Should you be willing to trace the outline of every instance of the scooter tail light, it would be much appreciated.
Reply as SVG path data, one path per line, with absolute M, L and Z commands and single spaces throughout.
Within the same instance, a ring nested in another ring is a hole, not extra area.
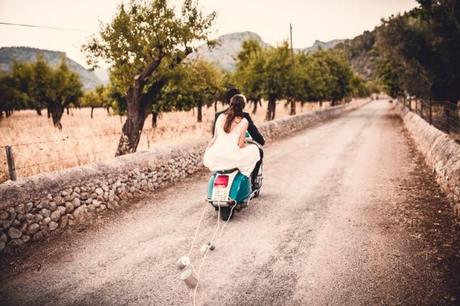
M 214 187 L 220 188 L 224 188 L 227 187 L 229 179 L 229 176 L 225 175 L 221 175 L 217 176 L 214 182 Z

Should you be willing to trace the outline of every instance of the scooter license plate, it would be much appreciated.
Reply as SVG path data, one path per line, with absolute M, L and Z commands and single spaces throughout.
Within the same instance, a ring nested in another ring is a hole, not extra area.
M 215 188 L 213 194 L 212 200 L 216 202 L 226 202 L 228 199 L 228 193 L 226 188 Z

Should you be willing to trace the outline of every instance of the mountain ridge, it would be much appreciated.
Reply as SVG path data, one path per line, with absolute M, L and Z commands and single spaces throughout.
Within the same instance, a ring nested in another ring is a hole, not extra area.
M 15 60 L 22 62 L 35 60 L 38 54 L 43 54 L 44 58 L 51 66 L 56 67 L 60 62 L 62 58 L 65 58 L 66 64 L 70 67 L 68 68 L 79 75 L 85 90 L 89 90 L 93 89 L 97 86 L 102 84 L 102 82 L 94 72 L 86 69 L 79 63 L 67 57 L 65 52 L 61 51 L 42 49 L 32 47 L 18 46 L 13 46 L 11 47 L 0 47 L 0 70 L 7 72 L 11 71 L 13 62 Z
M 84 90 L 90 90 L 101 84 L 107 84 L 109 81 L 109 73 L 108 69 L 101 68 L 94 71 L 90 71 L 86 69 L 79 63 L 67 57 L 66 52 L 28 47 L 21 46 L 17 47 L 0 47 L 0 70 L 7 71 L 11 70 L 13 59 L 21 61 L 33 61 L 39 53 L 42 53 L 47 61 L 53 66 L 58 65 L 62 57 L 66 57 L 66 62 L 71 70 L 79 74 L 84 85 Z M 236 67 L 236 60 L 238 55 L 242 48 L 244 41 L 251 39 L 255 40 L 260 43 L 263 47 L 270 48 L 272 46 L 264 41 L 257 33 L 249 31 L 234 32 L 221 35 L 214 40 L 217 44 L 213 47 L 209 47 L 206 43 L 197 47 L 196 51 L 189 55 L 188 59 L 202 59 L 213 63 L 225 71 L 232 72 Z M 313 45 L 307 48 L 295 48 L 296 52 L 313 52 L 321 49 L 326 50 L 334 48 L 346 41 L 342 39 L 334 39 L 336 40 L 326 41 L 316 40 Z
M 268 43 L 264 42 L 262 38 L 256 33 L 249 31 L 242 32 L 235 32 L 222 35 L 215 39 L 216 44 L 214 47 L 210 47 L 206 44 L 197 47 L 196 51 L 189 55 L 189 59 L 203 59 L 216 64 L 222 69 L 226 71 L 233 71 L 235 67 L 237 55 L 241 51 L 244 41 L 252 39 L 259 42 L 264 47 L 271 47 Z
M 217 45 L 211 49 L 205 44 L 199 46 L 196 51 L 189 56 L 190 59 L 203 59 L 215 63 L 222 69 L 226 71 L 233 71 L 236 66 L 236 59 L 238 54 L 241 50 L 244 41 L 252 39 L 260 43 L 264 47 L 272 47 L 270 44 L 265 42 L 257 33 L 249 31 L 245 31 L 241 32 L 233 32 L 222 35 L 215 39 Z M 313 52 L 321 49 L 326 50 L 334 48 L 346 40 L 340 39 L 336 39 L 324 42 L 325 41 L 316 40 L 312 46 L 307 48 L 296 48 L 296 52 Z

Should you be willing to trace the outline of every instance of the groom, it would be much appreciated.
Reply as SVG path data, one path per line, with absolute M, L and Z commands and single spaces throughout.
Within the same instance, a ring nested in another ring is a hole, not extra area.
M 245 112 L 243 114 L 244 118 L 246 118 L 249 123 L 247 131 L 248 131 L 253 140 L 260 144 L 262 147 L 265 143 L 265 140 L 255 125 L 251 118 L 249 113 Z M 257 163 L 251 175 L 251 180 L 254 185 L 255 180 L 257 177 L 263 158 L 263 150 L 259 150 L 260 154 L 260 159 Z M 230 100 L 233 96 L 242 93 L 238 89 L 232 88 L 226 93 L 225 98 L 227 103 L 230 103 Z M 215 118 L 213 124 L 212 132 L 214 137 L 215 129 L 215 124 L 218 116 L 226 111 L 226 109 L 222 111 L 215 114 Z

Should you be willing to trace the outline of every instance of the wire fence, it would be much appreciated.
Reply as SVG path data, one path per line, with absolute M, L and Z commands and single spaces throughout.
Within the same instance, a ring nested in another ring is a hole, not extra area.
M 460 110 L 459 103 L 456 103 L 448 101 L 438 101 L 426 99 L 402 99 L 401 102 L 410 110 L 414 112 L 429 123 L 439 129 L 448 134 L 456 141 L 460 143 Z
M 29 141 L 23 139 L 17 142 L 5 139 L 0 140 L 0 183 L 12 178 L 12 172 L 17 172 L 17 177 L 26 177 L 44 172 L 55 171 L 113 158 L 115 155 L 122 130 L 114 130 L 111 126 L 110 131 L 100 131 L 96 133 L 82 133 L 52 134 L 48 135 L 46 130 L 43 134 L 33 134 L 39 136 Z M 210 134 L 214 112 L 210 112 L 207 122 L 204 118 L 202 123 L 197 124 L 195 120 L 196 116 L 192 113 L 191 120 L 182 122 L 184 115 L 169 118 L 164 122 L 174 122 L 174 124 L 168 124 L 156 127 L 143 128 L 138 150 L 148 150 L 159 145 L 170 145 L 184 140 L 197 139 Z M 313 111 L 322 107 L 316 104 L 312 106 L 300 107 L 300 113 L 306 111 Z M 265 117 L 265 109 L 260 109 L 257 115 L 253 115 L 256 123 L 258 118 L 262 123 Z M 288 108 L 278 111 L 279 118 L 288 116 Z M 7 149 L 11 152 L 8 157 Z
M 30 153 L 31 150 L 35 152 L 49 149 L 52 146 L 57 149 L 61 149 L 72 143 L 80 143 L 84 142 L 85 138 L 75 138 L 65 137 L 58 139 L 40 141 L 24 143 L 16 143 L 12 145 L 0 144 L 0 183 L 10 178 L 17 176 L 15 172 L 22 173 L 26 173 L 29 175 L 45 171 L 51 171 L 85 164 L 99 160 L 115 156 L 117 141 L 121 135 L 121 131 L 112 133 L 103 133 L 91 136 L 96 139 L 105 137 L 110 137 L 114 138 L 113 147 L 112 145 L 101 150 L 90 150 L 87 152 L 66 154 L 60 158 L 56 158 L 56 155 L 46 157 L 41 154 L 31 160 Z M 145 140 L 147 149 L 149 149 L 155 142 L 153 138 L 154 128 L 147 128 L 142 131 L 142 136 Z M 26 152 L 28 154 L 22 155 Z

